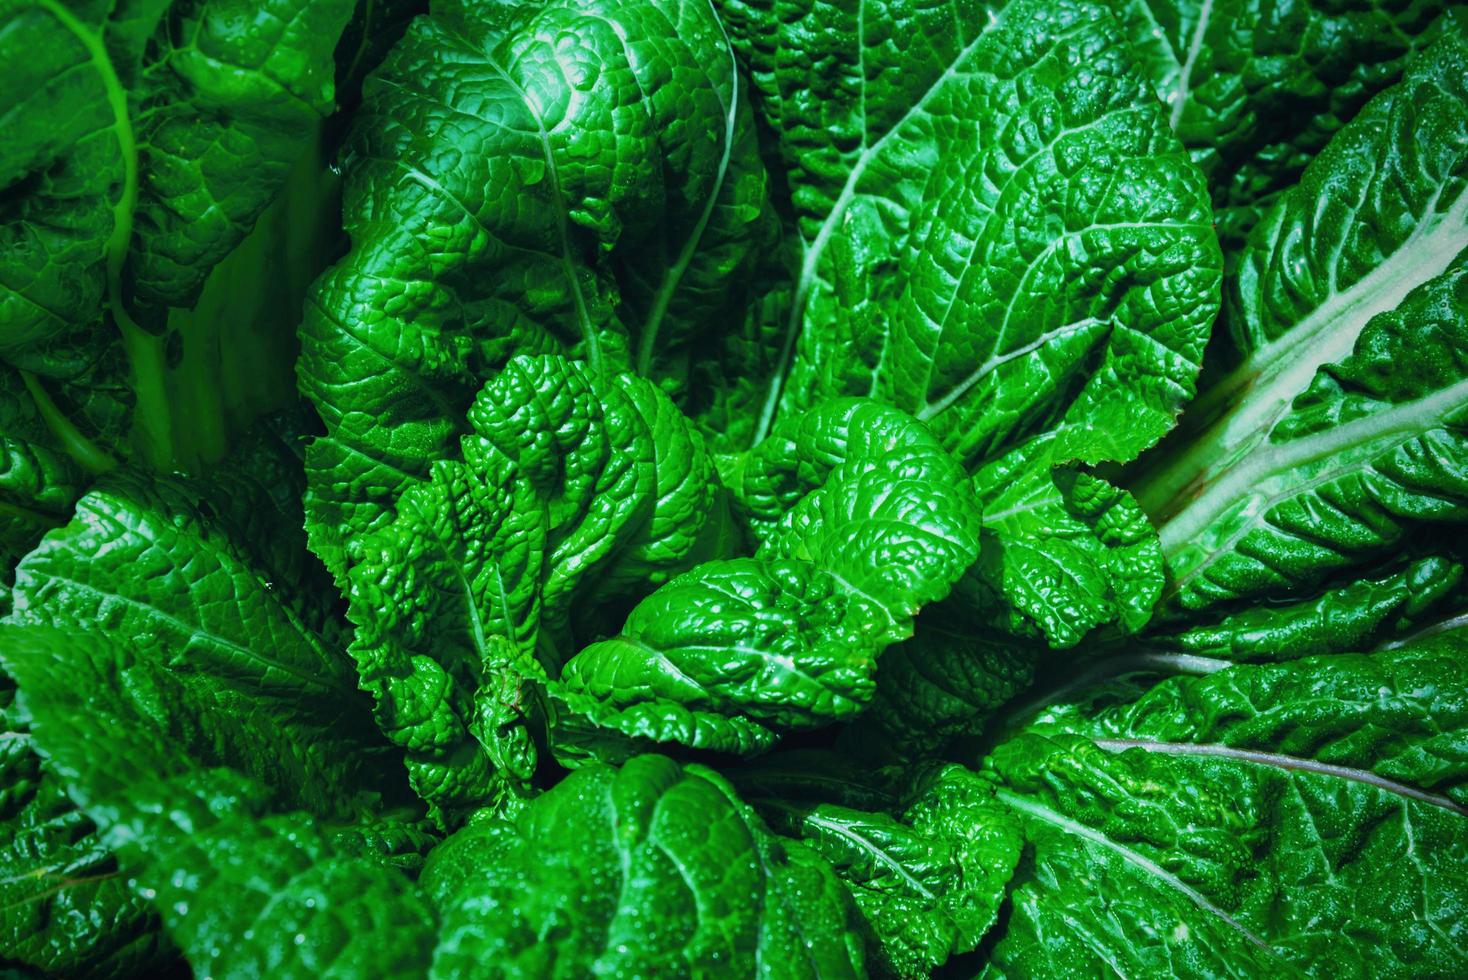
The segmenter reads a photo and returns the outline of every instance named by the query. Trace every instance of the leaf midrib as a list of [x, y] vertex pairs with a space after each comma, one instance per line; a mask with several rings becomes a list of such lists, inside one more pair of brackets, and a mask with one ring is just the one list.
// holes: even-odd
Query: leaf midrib
[[642, 331], [635, 362], [636, 372], [639, 376], [650, 377], [656, 342], [669, 305], [692, 260], [725, 187], [735, 136], [740, 78], [732, 44], [722, 20], [714, 6], [713, 0], [709, 0], [710, 15], [718, 26], [730, 57], [730, 94], [725, 113], [724, 143], [715, 181], [710, 189], [702, 213], [684, 243], [674, 264], [667, 270], [660, 284]]
[[1263, 939], [1201, 893], [1161, 866], [1138, 852], [1094, 829], [1071, 819], [1005, 788], [997, 788], [994, 796], [1013, 810], [1049, 825], [1066, 834], [1084, 839], [1112, 851], [1128, 863], [1185, 897], [1201, 911], [1214, 917], [1242, 936], [1254, 946], [1276, 957], [1278, 953]]
[[919, 111], [958, 74], [958, 68], [968, 60], [977, 46], [1002, 20], [993, 16], [975, 37], [961, 48], [953, 59], [903, 115], [876, 140], [865, 146], [851, 167], [844, 185], [813, 240], [806, 245], [777, 362], [751, 444], [758, 445], [769, 432], [783, 390], [785, 376], [789, 369], [795, 341], [803, 324], [805, 307], [813, 287], [820, 258], [847, 209], [855, 198], [857, 188], [866, 170], [894, 136], [903, 130]]
[[1445, 796], [1381, 776], [1369, 770], [1323, 762], [1305, 757], [1240, 748], [1217, 743], [1167, 742], [1133, 738], [1129, 739], [1093, 739], [1098, 747], [1111, 752], [1120, 752], [1134, 748], [1161, 754], [1200, 757], [1215, 757], [1338, 778], [1371, 786], [1392, 794], [1426, 803], [1468, 816], [1468, 808]]
[[39, 6], [48, 12], [82, 45], [99, 76], [114, 120], [113, 128], [118, 142], [123, 171], [122, 187], [113, 209], [114, 227], [105, 247], [109, 297], [116, 308], [121, 309], [120, 277], [131, 237], [134, 213], [138, 194], [138, 158], [136, 141], [128, 109], [126, 89], [122, 84], [100, 33], [92, 30], [56, 0], [36, 0]]
[[898, 878], [907, 882], [912, 890], [926, 899], [936, 902], [939, 897], [910, 873], [898, 859], [888, 855], [884, 849], [838, 821], [821, 816], [813, 809], [804, 810], [790, 801], [771, 797], [763, 797], [758, 800], [758, 806], [780, 810], [799, 821], [821, 828], [847, 841], [859, 850], [869, 854], [877, 863], [889, 868]]
[[1347, 289], [1332, 293], [1278, 337], [1254, 349], [1239, 366], [1203, 393], [1189, 407], [1183, 431], [1187, 431], [1189, 417], [1201, 422], [1185, 451], [1134, 488], [1140, 503], [1153, 516], [1167, 521], [1182, 508], [1177, 500], [1191, 487], [1204, 484], [1258, 445], [1325, 364], [1333, 363], [1350, 354], [1367, 323], [1376, 315], [1396, 309], [1412, 291], [1449, 270], [1458, 251], [1468, 243], [1468, 192], [1463, 192], [1445, 212], [1435, 212], [1439, 197], [1429, 202], [1416, 229], [1382, 262]]
[[1280, 445], [1270, 444], [1251, 454], [1211, 485], [1160, 529], [1159, 536], [1164, 554], [1172, 558], [1184, 545], [1195, 540], [1241, 496], [1290, 471], [1361, 446], [1370, 450], [1346, 461], [1348, 466], [1363, 465], [1400, 444], [1444, 424], [1448, 416], [1468, 402], [1468, 378], [1421, 398], [1393, 405], [1379, 412]]

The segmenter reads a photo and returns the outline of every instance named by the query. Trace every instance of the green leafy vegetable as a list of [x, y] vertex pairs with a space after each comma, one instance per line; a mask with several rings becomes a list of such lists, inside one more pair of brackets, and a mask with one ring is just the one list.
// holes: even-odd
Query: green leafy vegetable
[[994, 802], [993, 787], [962, 766], [952, 765], [916, 776], [895, 816], [826, 802], [811, 803], [754, 799], [755, 806], [767, 811], [774, 826], [808, 842], [813, 849], [827, 857], [850, 890], [875, 942], [881, 968], [899, 977], [923, 977], [953, 954], [970, 952], [994, 922], [1005, 885], [1019, 861], [1022, 840], [1016, 823]]
[[438, 461], [427, 480], [402, 494], [394, 521], [358, 542], [359, 558], [348, 573], [350, 615], [358, 630], [351, 648], [363, 687], [373, 693], [382, 727], [406, 751], [418, 791], [433, 804], [472, 810], [499, 792], [483, 734], [474, 739], [486, 706], [476, 693], [515, 676], [515, 661], [554, 673], [569, 656], [580, 623], [596, 622], [598, 607], [618, 607], [627, 589], [634, 599], [700, 558], [722, 554], [729, 538], [723, 493], [701, 440], [663, 394], [643, 380], [621, 375], [602, 385], [582, 364], [557, 357], [519, 358], [487, 385], [468, 414], [473, 434], [463, 438], [463, 461]]
[[1468, 392], [1463, 351], [1468, 292], [1461, 252], [1468, 244], [1468, 201], [1461, 176], [1468, 130], [1468, 42], [1459, 34], [1440, 40], [1409, 67], [1401, 83], [1371, 101], [1259, 223], [1230, 283], [1220, 368], [1168, 449], [1149, 463], [1135, 486], [1143, 505], [1161, 522], [1161, 543], [1172, 573], [1167, 600], [1177, 608], [1197, 610], [1230, 600], [1306, 588], [1390, 553], [1418, 527], [1464, 519], [1464, 413]]
[[0, 0], [0, 860], [0, 976], [340, 978], [1029, 976], [1459, 978], [1468, 972], [1468, 19], [1440, 0], [262, 0]]

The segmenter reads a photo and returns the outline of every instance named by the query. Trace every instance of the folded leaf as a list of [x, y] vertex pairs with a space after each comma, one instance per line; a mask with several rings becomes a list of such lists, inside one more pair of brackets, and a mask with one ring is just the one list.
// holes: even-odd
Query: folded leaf
[[[756, 536], [762, 539], [757, 558], [807, 560], [836, 576], [846, 589], [871, 601], [891, 617], [889, 639], [899, 640], [911, 634], [911, 619], [927, 604], [943, 599], [974, 562], [979, 550], [980, 509], [962, 470], [921, 425], [899, 411], [864, 400], [840, 399], [786, 420], [744, 463], [742, 490]], [[770, 523], [767, 516], [779, 512], [778, 522]]]
[[1020, 637], [1031, 638], [1038, 634], [1052, 647], [1073, 647], [1095, 627], [1114, 624], [1129, 634], [1146, 626], [1165, 582], [1164, 564], [1155, 531], [1131, 495], [1097, 476], [1059, 463], [1054, 456], [1055, 440], [1042, 437], [981, 468], [975, 477], [976, 490], [985, 512], [982, 557], [960, 590], [974, 607], [975, 618]]
[[802, 562], [739, 559], [702, 565], [659, 590], [635, 608], [618, 636], [590, 645], [568, 663], [560, 681], [567, 692], [592, 698], [598, 706], [596, 721], [629, 733], [725, 751], [743, 751], [769, 744], [774, 731], [811, 727], [856, 714], [871, 697], [875, 655], [880, 651], [884, 617], [874, 603], [848, 591], [831, 574]]
[[[1092, 973], [1099, 970], [1200, 975], [1454, 976], [1465, 969], [1462, 912], [1468, 900], [1468, 881], [1460, 871], [1468, 848], [1468, 764], [1463, 756], [1465, 635], [1461, 630], [1385, 653], [1308, 658], [1278, 665], [1234, 666], [1205, 676], [1165, 680], [1137, 698], [1129, 685], [1105, 685], [1072, 695], [1043, 711], [1023, 732], [998, 745], [984, 765], [1001, 782], [996, 794], [1022, 824], [1034, 858], [1015, 879], [1007, 922], [993, 943], [990, 970], [996, 974]], [[1080, 882], [1106, 881], [1105, 893], [1077, 897]]]
[[865, 811], [832, 803], [809, 804], [759, 796], [750, 800], [777, 831], [797, 837], [830, 862], [852, 895], [874, 940], [875, 960], [883, 972], [899, 977], [924, 978], [954, 955], [972, 951], [995, 920], [1007, 883], [1020, 859], [1022, 840], [1016, 820], [994, 801], [993, 786], [960, 765], [947, 765], [913, 776], [903, 804], [892, 814]]
[[703, 564], [655, 592], [634, 608], [618, 635], [585, 648], [567, 664], [554, 694], [597, 725], [634, 738], [740, 753], [768, 747], [781, 731], [801, 730], [851, 718], [871, 700], [876, 659], [886, 646], [912, 635], [914, 618], [924, 606], [943, 600], [978, 556], [980, 515], [972, 486], [961, 468], [920, 424], [898, 411], [866, 400], [839, 399], [782, 421], [771, 438], [745, 457], [737, 473], [741, 506], [760, 545], [754, 558]]
[[424, 888], [437, 897], [444, 927], [431, 975], [443, 979], [480, 971], [487, 962], [505, 977], [569, 977], [599, 974], [675, 975], [719, 973], [790, 977], [854, 977], [864, 973], [861, 941], [849, 930], [854, 911], [827, 863], [800, 844], [775, 837], [721, 777], [700, 765], [681, 766], [661, 756], [639, 756], [618, 770], [599, 765], [579, 770], [533, 803], [510, 829], [467, 828], [436, 850], [424, 875]]

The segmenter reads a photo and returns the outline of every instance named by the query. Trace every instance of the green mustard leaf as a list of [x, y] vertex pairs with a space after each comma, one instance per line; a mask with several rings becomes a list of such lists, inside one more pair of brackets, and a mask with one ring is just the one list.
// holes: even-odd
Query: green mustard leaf
[[877, 665], [875, 693], [868, 709], [841, 734], [841, 748], [865, 759], [902, 763], [932, 751], [957, 738], [977, 733], [991, 714], [1030, 684], [1043, 647], [989, 631], [974, 623], [969, 608], [949, 602], [918, 622], [913, 638], [886, 649]]
[[1203, 609], [1239, 597], [1289, 593], [1395, 552], [1415, 529], [1468, 521], [1468, 268], [1461, 264], [1412, 291], [1395, 310], [1375, 315], [1360, 334], [1351, 355], [1321, 369], [1309, 386], [1273, 424], [1264, 440], [1253, 444], [1227, 468], [1211, 473], [1206, 484], [1162, 525], [1161, 540], [1172, 575], [1167, 597], [1179, 609]]
[[1232, 661], [1278, 660], [1372, 648], [1427, 622], [1453, 604], [1465, 579], [1462, 561], [1432, 556], [1410, 561], [1400, 568], [1350, 582], [1294, 603], [1255, 605], [1221, 617], [1218, 622], [1188, 627], [1177, 632], [1149, 637], [1149, 643], [1195, 655]]
[[995, 921], [1007, 882], [1018, 864], [1023, 840], [1016, 820], [994, 800], [994, 786], [962, 766], [949, 764], [918, 772], [912, 779], [902, 803], [891, 813], [867, 811], [833, 803], [813, 803], [751, 796], [751, 803], [777, 831], [799, 838], [831, 862], [838, 876], [848, 887], [874, 941], [873, 957], [880, 972], [903, 978], [926, 978], [953, 955], [972, 951]]
[[802, 250], [784, 340], [786, 365], [773, 380], [762, 423], [836, 395], [876, 393], [930, 423], [945, 446], [973, 465], [1040, 429], [1065, 423], [1062, 460], [1129, 460], [1162, 436], [1189, 394], [1216, 305], [1219, 257], [1209, 223], [1205, 185], [1172, 135], [1112, 16], [1103, 4], [1018, 1], [996, 13], [980, 2], [777, 3], [728, 0], [722, 4], [746, 60], [787, 176]]
[[1133, 41], [1141, 65], [1167, 107], [1170, 125], [1210, 181], [1221, 238], [1227, 247], [1238, 247], [1272, 196], [1294, 184], [1307, 163], [1342, 125], [1350, 121], [1372, 95], [1397, 81], [1410, 55], [1453, 26], [1447, 3], [1400, 0], [1369, 4], [1295, 3], [1284, 6], [1258, 0], [1119, 0], [1114, 7]]
[[321, 779], [321, 774], [293, 772], [283, 744], [272, 745], [280, 762], [274, 772], [263, 762], [270, 739], [267, 719], [211, 703], [179, 673], [107, 636], [39, 627], [6, 627], [0, 634], [0, 662], [19, 681], [21, 707], [29, 718], [37, 745], [78, 806], [97, 824], [103, 845], [115, 854], [136, 894], [151, 902], [196, 974], [205, 976], [360, 977], [422, 977], [433, 945], [433, 916], [407, 876], [377, 856], [364, 855], [360, 842], [338, 839], [309, 811], [272, 812], [273, 804], [314, 795], [293, 787], [292, 780]]
[[533, 978], [597, 975], [725, 975], [807, 978], [863, 976], [863, 950], [850, 901], [826, 862], [801, 844], [776, 837], [722, 777], [699, 765], [680, 765], [662, 756], [638, 756], [618, 770], [597, 764], [578, 771], [539, 798], [510, 826], [473, 824], [434, 851], [424, 875], [424, 889], [437, 898], [443, 929], [430, 976], [459, 977], [493, 963], [496, 976]]
[[[1172, 438], [1145, 462], [1132, 484], [1140, 503], [1158, 523], [1176, 523], [1173, 518], [1205, 495], [1216, 504], [1220, 499], [1212, 488], [1251, 459], [1280, 455], [1271, 449], [1279, 423], [1324, 367], [1338, 363], [1360, 347], [1364, 332], [1375, 316], [1397, 310], [1414, 291], [1462, 265], [1460, 253], [1468, 244], [1468, 197], [1461, 179], [1468, 129], [1467, 32], [1456, 28], [1411, 63], [1400, 82], [1372, 99], [1311, 163], [1298, 184], [1286, 191], [1258, 224], [1227, 283], [1225, 309], [1199, 397]], [[1402, 321], [1432, 320], [1433, 301], [1421, 293]], [[1164, 529], [1164, 551], [1172, 551], [1182, 542]], [[1412, 351], [1402, 351], [1403, 362], [1416, 363]], [[1446, 286], [1433, 287], [1440, 298]]]
[[164, 969], [174, 954], [162, 938], [159, 924], [148, 903], [131, 893], [111, 854], [88, 817], [73, 804], [60, 780], [44, 767], [27, 725], [13, 704], [14, 686], [0, 671], [0, 869], [0, 963], [26, 965], [45, 975], [123, 977]]
[[104, 299], [120, 323], [152, 319], [151, 308], [192, 305], [209, 270], [243, 239], [315, 137], [321, 118], [332, 110], [332, 49], [352, 9], [350, 0], [215, 1], [193, 4], [148, 0], [123, 7], [44, 0], [16, 1], [0, 10], [0, 63], [8, 82], [0, 114], [12, 121], [0, 159], [0, 184], [14, 203], [3, 214], [4, 261], [0, 261], [0, 348], [12, 349], [94, 320]]
[[[86, 472], [70, 457], [49, 428], [27, 386], [24, 374], [0, 367], [0, 545], [0, 561], [7, 584], [16, 562], [38, 542], [45, 532], [65, 523], [88, 478]], [[29, 384], [40, 384], [33, 376]]]
[[253, 732], [239, 740], [252, 774], [282, 788], [296, 804], [326, 813], [349, 803], [353, 794], [392, 792], [394, 760], [375, 736], [367, 703], [357, 689], [348, 659], [305, 621], [289, 597], [293, 582], [273, 582], [239, 543], [241, 531], [209, 501], [222, 505], [228, 498], [183, 481], [146, 480], [121, 472], [80, 500], [73, 522], [50, 533], [17, 567], [10, 622], [27, 628], [47, 626], [82, 632], [92, 639], [111, 637], [134, 648], [157, 670], [167, 669], [192, 698]]
[[640, 740], [673, 740], [695, 747], [742, 753], [767, 747], [781, 731], [816, 727], [855, 716], [871, 700], [876, 659], [885, 647], [912, 635], [914, 618], [923, 607], [945, 599], [979, 554], [980, 513], [971, 482], [958, 464], [921, 425], [898, 410], [862, 399], [838, 399], [782, 420], [773, 435], [742, 460], [736, 474], [740, 505], [759, 544], [755, 557], [701, 565], [653, 593], [634, 608], [618, 635], [585, 648], [568, 663], [553, 694], [597, 725]]
[[558, 684], [573, 708], [588, 714], [596, 724], [656, 742], [673, 741], [698, 748], [741, 753], [770, 746], [779, 731], [807, 728], [856, 715], [872, 697], [876, 655], [881, 651], [889, 621], [882, 608], [813, 563], [790, 560], [734, 559], [703, 564], [658, 590], [633, 610], [618, 636], [589, 645], [568, 662]]
[[892, 620], [889, 639], [900, 640], [912, 634], [912, 618], [927, 604], [944, 599], [979, 554], [980, 507], [962, 469], [923, 426], [899, 411], [867, 400], [839, 399], [787, 419], [745, 460], [741, 492], [755, 535], [762, 541], [756, 557], [807, 560], [835, 576], [845, 588], [884, 609]]
[[[1465, 730], [1464, 633], [1460, 629], [1390, 651], [1302, 659], [1278, 665], [1235, 665], [1201, 677], [1172, 677], [1141, 693], [1121, 683], [1069, 694], [995, 749], [984, 766], [1000, 782], [996, 795], [1022, 823], [1033, 856], [1015, 878], [1002, 931], [992, 942], [993, 975], [1084, 974], [1105, 970], [1145, 975], [1240, 976], [1309, 974], [1336, 977], [1454, 976], [1465, 968], [1462, 922], [1468, 902], [1468, 764], [1461, 749]], [[1079, 896], [1087, 882], [1104, 882], [1104, 888]]]
[[1155, 530], [1130, 494], [1101, 478], [1072, 466], [1056, 465], [1054, 439], [1034, 439], [979, 470], [974, 483], [984, 511], [981, 559], [960, 588], [980, 619], [1018, 637], [1041, 636], [1051, 647], [1073, 647], [1095, 627], [1114, 624], [1126, 633], [1134, 633], [1147, 624], [1164, 585], [1165, 567]]
[[[303, 325], [300, 381], [329, 430], [311, 451], [313, 544], [334, 571], [345, 565], [344, 539], [383, 525], [402, 486], [425, 477], [432, 461], [453, 457], [465, 410], [484, 379], [515, 354], [572, 354], [588, 361], [595, 375], [633, 368], [721, 426], [750, 393], [694, 391], [722, 370], [748, 389], [763, 357], [758, 328], [722, 329], [743, 320], [757, 260], [775, 229], [748, 108], [722, 27], [706, 0], [562, 2], [450, 6], [416, 21], [366, 86], [346, 153], [345, 223], [353, 248], [316, 286]], [[694, 353], [712, 354], [698, 371], [690, 369]]]

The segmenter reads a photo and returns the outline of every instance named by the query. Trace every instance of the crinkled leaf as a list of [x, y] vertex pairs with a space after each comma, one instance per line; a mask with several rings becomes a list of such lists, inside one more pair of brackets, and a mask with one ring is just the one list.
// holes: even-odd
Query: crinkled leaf
[[1041, 636], [1052, 647], [1074, 647], [1092, 628], [1114, 624], [1127, 633], [1136, 632], [1147, 623], [1165, 582], [1164, 564], [1154, 529], [1131, 495], [1097, 476], [1055, 462], [1052, 439], [1034, 440], [979, 470], [974, 481], [985, 515], [981, 559], [962, 588], [981, 620], [1021, 637]]
[[0, 163], [0, 187], [7, 188], [0, 266], [1, 347], [9, 349], [45, 339], [72, 325], [93, 323], [105, 298], [120, 323], [155, 307], [192, 305], [209, 270], [245, 236], [315, 136], [321, 118], [332, 109], [332, 50], [352, 8], [351, 0], [270, 0], [216, 0], [195, 4], [150, 0], [121, 7], [34, 0], [7, 4], [0, 16], [0, 60], [8, 84], [0, 113], [9, 121]]
[[943, 599], [978, 556], [980, 507], [962, 470], [921, 425], [899, 411], [866, 400], [840, 399], [788, 419], [743, 464], [741, 491], [755, 534], [761, 541], [757, 558], [805, 560], [834, 575], [846, 589], [871, 601], [891, 618], [889, 640], [910, 636], [912, 619], [924, 605]]
[[286, 697], [259, 694], [252, 705], [228, 705], [153, 653], [136, 650], [107, 635], [31, 626], [0, 631], [0, 662], [21, 686], [20, 704], [40, 750], [72, 799], [98, 826], [101, 845], [113, 852], [137, 894], [153, 903], [173, 941], [200, 975], [355, 976], [421, 976], [432, 944], [431, 915], [407, 878], [378, 855], [364, 856], [360, 842], [329, 832], [315, 812], [271, 812], [276, 805], [343, 795], [341, 787], [300, 786], [331, 777], [319, 769], [301, 767], [302, 749], [273, 726], [289, 705]]
[[776, 830], [802, 840], [830, 862], [851, 893], [874, 940], [874, 958], [884, 973], [906, 978], [924, 978], [954, 955], [971, 952], [994, 922], [1009, 879], [1019, 861], [1023, 837], [1014, 818], [993, 799], [993, 786], [960, 765], [945, 765], [914, 777], [901, 805], [892, 813], [866, 811], [832, 803], [801, 803], [766, 797], [750, 799]]
[[843, 977], [863, 974], [862, 942], [852, 929], [854, 911], [829, 865], [802, 845], [775, 837], [721, 776], [699, 765], [682, 766], [661, 756], [639, 756], [618, 770], [599, 765], [580, 770], [532, 803], [510, 830], [470, 826], [436, 850], [425, 873], [425, 889], [436, 896], [444, 925], [431, 976], [445, 978], [474, 973], [493, 962], [497, 975], [512, 977], [568, 977], [598, 974], [671, 975], [721, 973], [775, 977]]
[[1375, 316], [1359, 336], [1352, 355], [1323, 369], [1261, 441], [1251, 446], [1227, 468], [1212, 474], [1199, 491], [1161, 527], [1161, 539], [1172, 575], [1168, 597], [1175, 607], [1197, 610], [1242, 597], [1287, 593], [1393, 553], [1415, 529], [1468, 519], [1468, 266], [1461, 265], [1412, 291], [1397, 309]]
[[122, 473], [81, 499], [73, 522], [49, 534], [17, 568], [11, 623], [78, 630], [133, 645], [159, 669], [167, 667], [192, 696], [224, 715], [260, 729], [254, 751], [258, 765], [278, 773], [298, 804], [327, 811], [344, 800], [344, 788], [391, 787], [391, 764], [384, 745], [372, 736], [371, 718], [344, 655], [304, 622], [289, 599], [292, 583], [283, 580], [278, 589], [252, 561], [228, 515], [208, 508], [198, 485], [160, 480], [149, 482]]
[[348, 147], [345, 221], [353, 249], [317, 286], [304, 321], [300, 384], [327, 424], [328, 436], [312, 448], [314, 545], [334, 570], [344, 565], [343, 546], [355, 534], [382, 526], [400, 489], [425, 477], [431, 461], [453, 457], [464, 411], [483, 378], [515, 354], [574, 353], [598, 371], [632, 368], [663, 383], [692, 408], [708, 394], [690, 391], [692, 354], [729, 347], [731, 370], [761, 362], [745, 330], [723, 331], [725, 322], [742, 322], [756, 249], [773, 229], [751, 124], [728, 43], [709, 3], [697, 1], [447, 5], [415, 23], [368, 83]]
[[887, 617], [875, 603], [847, 589], [834, 576], [809, 563], [787, 560], [735, 559], [701, 565], [655, 592], [634, 609], [618, 636], [587, 646], [566, 665], [559, 684], [568, 696], [593, 702], [586, 710], [597, 723], [636, 736], [729, 752], [744, 752], [768, 746], [779, 731], [812, 727], [857, 714], [871, 698], [876, 657], [884, 645]]
[[[1452, 976], [1463, 972], [1468, 844], [1468, 763], [1463, 755], [1465, 634], [1460, 630], [1415, 645], [1372, 655], [1314, 657], [1276, 665], [1238, 665], [1201, 677], [1167, 679], [1139, 696], [1126, 685], [1104, 685], [1047, 708], [1030, 726], [995, 749], [985, 766], [1002, 784], [997, 794], [1021, 822], [1034, 857], [1015, 880], [1007, 922], [994, 943], [990, 969], [996, 975], [1096, 972], [1203, 975]], [[1077, 895], [1078, 883], [1104, 880], [1104, 894]]]
[[920, 621], [912, 638], [885, 650], [877, 666], [875, 692], [868, 710], [843, 733], [841, 746], [863, 758], [897, 762], [930, 752], [956, 738], [977, 733], [991, 714], [1030, 684], [1041, 649], [1037, 644], [994, 633], [974, 621], [968, 609], [960, 606], [936, 610], [941, 614]]
[[[1433, 280], [1463, 266], [1460, 251], [1468, 246], [1468, 198], [1461, 176], [1468, 149], [1468, 35], [1453, 29], [1409, 65], [1401, 82], [1378, 95], [1339, 133], [1255, 228], [1226, 287], [1226, 308], [1201, 395], [1172, 439], [1147, 461], [1133, 487], [1142, 506], [1160, 523], [1169, 560], [1252, 486], [1273, 485], [1253, 506], [1277, 518], [1291, 496], [1277, 478], [1305, 466], [1304, 417], [1338, 411], [1342, 457], [1359, 460], [1378, 457], [1387, 474], [1361, 477], [1354, 501], [1340, 499], [1344, 485], [1314, 495], [1322, 520], [1337, 524], [1378, 492], [1411, 494], [1412, 478], [1396, 492], [1383, 487], [1402, 475], [1370, 439], [1351, 448], [1348, 433], [1362, 434], [1360, 399], [1379, 400], [1379, 421], [1408, 421], [1423, 439], [1417, 454], [1449, 453], [1428, 415], [1425, 384], [1452, 385], [1441, 366], [1426, 364], [1441, 343], [1455, 344], [1453, 285]], [[1388, 365], [1391, 358], [1407, 383], [1388, 391], [1366, 377]], [[1322, 546], [1359, 548], [1328, 530]], [[1291, 405], [1308, 387], [1310, 411]], [[1391, 513], [1414, 509], [1404, 501], [1386, 505]], [[1393, 533], [1375, 519], [1376, 529], [1354, 534]], [[1334, 370], [1354, 351], [1353, 367]], [[1189, 559], [1180, 571], [1188, 575], [1196, 563]]]
[[1150, 642], [1185, 651], [1189, 654], [1234, 661], [1288, 660], [1306, 656], [1371, 648], [1414, 627], [1450, 606], [1464, 580], [1462, 563], [1437, 556], [1414, 560], [1402, 568], [1354, 581], [1291, 604], [1251, 606], [1207, 624], [1152, 638]]
[[1294, 3], [1284, 6], [1256, 0], [1129, 0], [1114, 5], [1135, 45], [1139, 63], [1167, 107], [1169, 123], [1211, 183], [1222, 238], [1228, 247], [1240, 244], [1270, 196], [1294, 184], [1305, 165], [1343, 124], [1350, 121], [1375, 93], [1397, 80], [1410, 56], [1451, 26], [1447, 4], [1398, 1], [1368, 4]]
[[1208, 219], [1206, 190], [1133, 64], [1130, 47], [1104, 4], [1018, 1], [998, 11], [971, 2], [789, 4], [728, 0], [724, 4], [785, 168], [803, 250], [787, 326], [788, 378], [777, 376], [769, 407], [795, 411], [835, 395], [879, 393], [931, 424], [942, 442], [969, 464], [997, 454], [1038, 428], [1064, 421], [1064, 459], [1131, 459], [1165, 433], [1190, 389], [1216, 305], [1219, 258]]
[[503, 790], [494, 757], [499, 738], [512, 738], [513, 716], [500, 710], [519, 699], [523, 684], [555, 675], [580, 635], [593, 635], [590, 624], [620, 617], [624, 609], [682, 569], [725, 551], [730, 543], [722, 489], [701, 439], [668, 399], [648, 382], [623, 375], [599, 383], [585, 365], [559, 357], [520, 357], [488, 383], [468, 415], [472, 433], [463, 439], [463, 461], [439, 461], [427, 481], [411, 486], [398, 500], [394, 521], [355, 542], [356, 561], [349, 572], [349, 614], [358, 631], [351, 648], [362, 684], [377, 700], [377, 722], [392, 741], [406, 750], [415, 787], [434, 806], [459, 813], [483, 805]]
[[125, 976], [162, 968], [173, 954], [161, 936], [159, 924], [147, 902], [132, 894], [91, 820], [70, 800], [61, 781], [45, 768], [34, 749], [33, 738], [13, 705], [14, 689], [10, 679], [0, 672], [0, 866], [5, 869], [0, 878], [0, 962], [25, 965], [47, 975]]
[[[7, 582], [15, 563], [38, 542], [45, 532], [65, 523], [88, 478], [86, 472], [65, 452], [47, 426], [21, 373], [7, 368], [0, 368], [0, 559]], [[29, 384], [40, 384], [32, 376]]]
[[778, 734], [852, 717], [870, 701], [876, 658], [886, 646], [912, 635], [913, 619], [924, 606], [944, 599], [978, 555], [980, 516], [972, 485], [962, 470], [922, 426], [900, 411], [867, 400], [839, 399], [782, 421], [771, 438], [742, 459], [735, 473], [742, 511], [760, 545], [754, 558], [702, 565], [658, 590], [634, 608], [618, 635], [585, 649], [569, 662], [553, 694], [595, 724], [640, 740], [672, 740], [696, 747], [743, 753], [768, 746]]

